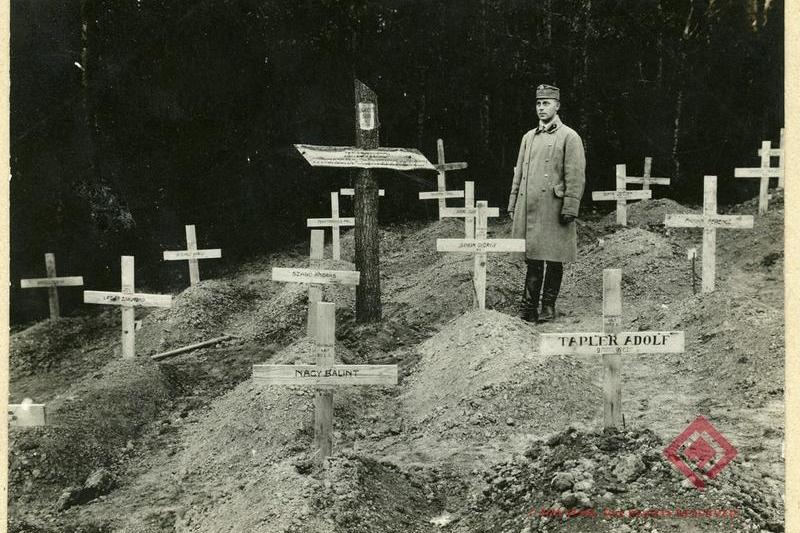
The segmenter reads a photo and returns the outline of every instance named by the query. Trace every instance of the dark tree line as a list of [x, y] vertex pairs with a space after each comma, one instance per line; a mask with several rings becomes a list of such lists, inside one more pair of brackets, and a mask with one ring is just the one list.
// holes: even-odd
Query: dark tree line
[[[588, 190], [612, 187], [616, 163], [627, 163], [630, 173], [641, 172], [644, 156], [654, 157], [654, 175], [673, 177], [673, 185], [654, 194], [698, 204], [703, 174], [719, 174], [721, 203], [737, 201], [755, 193], [757, 185], [731, 179], [734, 166], [754, 166], [761, 139], [776, 140], [783, 121], [783, 0], [463, 0], [447, 2], [414, 1], [132, 0], [25, 0], [11, 3], [12, 282], [44, 274], [43, 253], [55, 252], [63, 274], [83, 274], [91, 288], [118, 288], [119, 255], [137, 255], [137, 286], [164, 291], [185, 284], [185, 267], [161, 262], [161, 250], [183, 246], [183, 224], [196, 223], [200, 244], [223, 248], [225, 257], [235, 259], [270, 250], [306, 236], [305, 217], [327, 215], [330, 189], [352, 183], [349, 171], [308, 168], [291, 146], [297, 142], [343, 145], [353, 143], [353, 77], [366, 81], [379, 95], [382, 145], [416, 147], [434, 160], [438, 136], [444, 138], [447, 159], [469, 161], [469, 170], [452, 173], [453, 186], [474, 178], [478, 197], [504, 208], [521, 135], [535, 124], [534, 87], [549, 82], [562, 88], [562, 119], [581, 133], [586, 143]], [[434, 184], [433, 174], [382, 172], [381, 219], [386, 222], [434, 215], [434, 204], [416, 200], [417, 192]], [[46, 297], [12, 291], [12, 317], [18, 321], [46, 315]], [[65, 309], [78, 302], [80, 291], [64, 291]]]

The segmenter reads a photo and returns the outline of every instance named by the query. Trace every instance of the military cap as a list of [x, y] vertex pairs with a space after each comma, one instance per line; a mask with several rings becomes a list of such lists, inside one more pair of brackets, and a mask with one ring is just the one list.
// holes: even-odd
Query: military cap
[[560, 90], [556, 87], [551, 85], [544, 84], [537, 86], [536, 93], [536, 99], [545, 98], [554, 99], [560, 101]]

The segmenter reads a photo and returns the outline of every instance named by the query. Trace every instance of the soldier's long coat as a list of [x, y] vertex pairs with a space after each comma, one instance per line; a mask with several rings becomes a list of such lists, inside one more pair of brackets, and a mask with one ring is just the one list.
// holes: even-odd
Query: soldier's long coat
[[529, 131], [523, 136], [515, 169], [508, 209], [514, 212], [512, 226], [512, 237], [526, 239], [525, 259], [566, 262], [577, 260], [577, 238], [575, 221], [565, 225], [560, 222], [560, 213], [577, 216], [585, 184], [585, 156], [582, 141], [575, 131], [561, 123], [557, 115], [545, 131], [540, 127]]

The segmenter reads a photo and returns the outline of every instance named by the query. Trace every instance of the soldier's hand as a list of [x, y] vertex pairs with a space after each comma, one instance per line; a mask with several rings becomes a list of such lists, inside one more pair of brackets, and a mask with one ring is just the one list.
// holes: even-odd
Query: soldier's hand
[[576, 217], [574, 215], [561, 213], [563, 214], [560, 214], [560, 220], [561, 224], [565, 225], [570, 223], [574, 221]]

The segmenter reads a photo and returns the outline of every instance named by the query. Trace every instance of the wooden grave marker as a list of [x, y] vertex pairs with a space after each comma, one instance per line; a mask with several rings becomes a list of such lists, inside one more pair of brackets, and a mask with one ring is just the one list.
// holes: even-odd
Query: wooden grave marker
[[[474, 204], [474, 182], [467, 181], [464, 188], [465, 198], [465, 207], [447, 207], [439, 213], [441, 218], [465, 218], [465, 239], [475, 239], [475, 221], [478, 215], [478, 210]], [[485, 211], [486, 217], [499, 217], [499, 208], [490, 208], [486, 207]]]
[[379, 134], [380, 126], [377, 94], [356, 78], [354, 82], [356, 147], [316, 146], [300, 144], [294, 145], [310, 165], [316, 166], [360, 169], [355, 177], [355, 264], [362, 277], [356, 291], [356, 322], [373, 322], [381, 319], [379, 248], [378, 223], [378, 188], [375, 176], [371, 169], [378, 168], [401, 170], [436, 170], [432, 163], [418, 150], [402, 148], [387, 148], [379, 146]]
[[[770, 157], [778, 157], [778, 168], [780, 171], [780, 175], [778, 178], [778, 188], [784, 188], [784, 173], [785, 164], [784, 160], [785, 154], [784, 149], [785, 129], [781, 127], [780, 134], [779, 148], [770, 148], [768, 152]], [[762, 143], [762, 148], [758, 150], [758, 155], [762, 158], [765, 151]]]
[[22, 289], [37, 288], [48, 288], [50, 319], [57, 319], [60, 315], [60, 307], [57, 287], [64, 286], [83, 286], [83, 276], [57, 277], [55, 255], [52, 253], [45, 253], [46, 272], [47, 278], [24, 279], [20, 280]]
[[643, 173], [643, 177], [626, 176], [625, 180], [627, 184], [642, 184], [642, 190], [649, 190], [651, 184], [656, 185], [670, 185], [670, 178], [656, 177], [652, 177], [651, 173], [652, 171], [652, 157], [645, 157]]
[[320, 387], [315, 397], [314, 439], [313, 443], [315, 459], [321, 464], [332, 452], [333, 402], [333, 387], [347, 385], [374, 385], [393, 386], [397, 384], [398, 374], [397, 365], [354, 365], [336, 364], [334, 360], [335, 330], [335, 304], [321, 301], [316, 307], [317, 317], [316, 341], [318, 353], [315, 364], [276, 365], [262, 364], [253, 366], [253, 381], [265, 385], [294, 385]]
[[197, 243], [195, 225], [186, 225], [185, 229], [187, 245], [187, 249], [178, 251], [163, 251], [163, 257], [164, 261], [184, 260], [188, 261], [190, 277], [190, 285], [195, 285], [200, 282], [199, 265], [197, 260], [202, 259], [221, 258], [221, 249], [209, 249], [197, 250]]
[[[340, 196], [355, 196], [355, 189], [351, 188], [341, 188], [339, 191]], [[385, 195], [385, 190], [383, 189], [379, 189], [378, 192], [379, 197], [384, 197]]]
[[540, 335], [540, 353], [546, 355], [602, 355], [603, 367], [603, 428], [618, 428], [622, 426], [621, 393], [621, 354], [673, 353], [683, 353], [685, 348], [685, 337], [683, 331], [648, 331], [622, 332], [621, 269], [604, 269], [603, 274], [603, 327], [601, 332], [561, 333], [544, 333]]
[[46, 404], [36, 404], [27, 399], [19, 404], [8, 404], [7, 408], [9, 424], [13, 427], [30, 427], [43, 426], [47, 424], [46, 408]]
[[616, 190], [612, 191], [594, 191], [591, 198], [595, 201], [610, 201], [614, 200], [617, 202], [616, 213], [616, 220], [618, 225], [627, 226], [627, 201], [633, 200], [650, 199], [652, 196], [652, 191], [648, 190], [626, 190], [626, 164], [616, 165]]
[[469, 165], [465, 162], [455, 162], [445, 163], [444, 145], [442, 139], [437, 139], [437, 162], [436, 169], [438, 173], [437, 178], [437, 190], [433, 192], [419, 192], [419, 199], [423, 200], [434, 199], [438, 199], [439, 205], [439, 218], [443, 218], [443, 212], [446, 208], [446, 198], [460, 198], [465, 197], [465, 191], [448, 191], [446, 188], [446, 171], [465, 169]]
[[339, 201], [337, 192], [331, 192], [331, 218], [307, 218], [307, 227], [330, 227], [332, 230], [332, 255], [334, 260], [341, 260], [340, 232], [340, 227], [355, 226], [355, 218], [341, 218], [339, 210]]
[[667, 227], [690, 228], [702, 227], [704, 231], [703, 236], [702, 261], [702, 293], [712, 292], [715, 288], [716, 262], [716, 229], [752, 229], [754, 220], [752, 215], [717, 215], [717, 176], [704, 176], [704, 198], [703, 211], [702, 215], [690, 214], [667, 214], [664, 222]]
[[172, 304], [172, 295], [136, 293], [134, 287], [134, 256], [121, 256], [121, 292], [95, 291], [84, 291], [84, 303], [121, 306], [122, 320], [122, 358], [135, 358], [135, 307], [150, 307], [169, 308]]
[[438, 252], [447, 252], [470, 253], [474, 255], [473, 290], [478, 309], [485, 310], [486, 288], [487, 253], [506, 252], [526, 252], [525, 239], [488, 239], [488, 230], [487, 225], [489, 208], [486, 201], [479, 201], [476, 208], [477, 212], [475, 219], [475, 239], [437, 239], [436, 243]]
[[779, 178], [779, 186], [782, 186], [783, 181], [784, 169], [782, 166], [776, 167], [771, 167], [771, 158], [772, 152], [771, 145], [771, 141], [763, 141], [759, 153], [761, 160], [761, 166], [757, 168], [735, 168], [734, 173], [734, 178], [756, 178], [760, 179], [758, 214], [761, 215], [766, 214], [768, 209], [769, 193], [768, 191], [770, 178]]
[[360, 272], [356, 271], [332, 270], [319, 269], [319, 264], [323, 257], [323, 235], [322, 230], [312, 230], [311, 241], [311, 247], [310, 268], [306, 269], [300, 268], [287, 268], [273, 267], [272, 272], [272, 281], [309, 284], [309, 292], [307, 318], [307, 335], [312, 336], [316, 330], [316, 307], [323, 299], [323, 290], [322, 285], [337, 285], [358, 286], [360, 282]]

